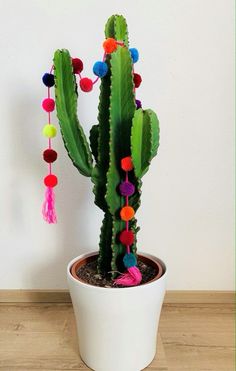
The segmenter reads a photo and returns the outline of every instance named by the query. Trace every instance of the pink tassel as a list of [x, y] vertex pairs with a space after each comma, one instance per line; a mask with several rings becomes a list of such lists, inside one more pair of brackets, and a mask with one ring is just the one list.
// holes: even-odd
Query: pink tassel
[[45, 200], [43, 204], [42, 211], [43, 216], [44, 220], [50, 224], [52, 223], [56, 223], [57, 221], [56, 213], [54, 203], [55, 205], [55, 197], [54, 192], [52, 187], [47, 187], [45, 194]]
[[126, 273], [123, 274], [113, 282], [118, 285], [129, 286], [134, 286], [139, 285], [142, 279], [142, 276], [140, 270], [135, 266], [128, 268]]

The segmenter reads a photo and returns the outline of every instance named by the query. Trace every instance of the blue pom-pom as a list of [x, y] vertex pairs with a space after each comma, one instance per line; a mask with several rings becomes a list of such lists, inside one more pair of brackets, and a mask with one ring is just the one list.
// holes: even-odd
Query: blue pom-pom
[[130, 51], [133, 62], [134, 63], [136, 63], [139, 59], [139, 53], [137, 49], [135, 48], [130, 48], [129, 51]]
[[127, 254], [129, 253], [125, 254], [124, 258], [123, 259], [124, 264], [126, 268], [129, 268], [137, 265], [137, 261], [136, 256], [132, 253]]
[[52, 87], [55, 84], [54, 75], [49, 73], [45, 73], [42, 78], [43, 83], [48, 87]]
[[94, 64], [93, 69], [93, 73], [97, 76], [101, 78], [105, 76], [106, 75], [108, 71], [108, 67], [106, 63], [101, 61], [98, 61]]

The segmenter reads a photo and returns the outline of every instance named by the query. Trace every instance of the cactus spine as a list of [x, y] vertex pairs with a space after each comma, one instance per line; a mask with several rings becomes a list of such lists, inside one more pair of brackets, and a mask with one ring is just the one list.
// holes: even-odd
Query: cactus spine
[[[141, 179], [146, 172], [152, 159], [156, 155], [159, 142], [159, 127], [157, 117], [153, 111], [140, 109], [136, 110], [133, 77], [133, 64], [130, 52], [128, 48], [128, 34], [126, 22], [123, 16], [113, 15], [107, 22], [105, 29], [105, 38], [113, 38], [124, 43], [124, 47], [119, 46], [112, 54], [106, 54], [106, 62], [109, 68], [107, 75], [101, 79], [98, 113], [98, 125], [94, 125], [90, 131], [89, 144], [77, 116], [77, 87], [69, 52], [65, 49], [56, 51], [54, 57], [55, 91], [57, 113], [65, 146], [72, 161], [82, 175], [89, 176], [94, 184], [93, 191], [95, 195], [95, 204], [105, 211], [101, 229], [99, 248], [98, 272], [113, 272], [113, 279], [115, 275], [115, 271], [122, 266], [122, 258], [125, 253], [125, 247], [119, 242], [118, 235], [125, 227], [125, 222], [120, 219], [119, 211], [124, 205], [124, 199], [116, 189], [124, 178], [120, 165], [121, 158], [132, 155], [134, 170], [130, 175], [130, 181], [136, 186], [136, 191], [129, 202], [136, 212], [140, 205]], [[136, 235], [138, 229], [136, 219], [131, 220], [130, 227]], [[131, 248], [132, 253], [136, 253], [136, 239]]]

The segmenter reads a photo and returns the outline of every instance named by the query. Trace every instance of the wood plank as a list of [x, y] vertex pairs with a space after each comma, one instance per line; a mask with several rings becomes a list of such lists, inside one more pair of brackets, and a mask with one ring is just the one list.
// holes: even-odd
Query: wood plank
[[214, 303], [212, 304], [223, 303], [229, 304], [235, 302], [235, 295], [234, 291], [218, 291], [210, 290], [212, 291], [204, 290], [192, 290], [194, 291], [188, 290], [170, 290], [166, 292], [165, 301], [165, 303], [169, 303], [167, 304], [174, 303], [172, 304], [179, 303], [204, 303], [209, 304]]
[[[71, 301], [70, 295], [68, 290], [0, 290], [0, 303], [32, 303], [36, 302], [41, 303], [70, 303]], [[222, 303], [229, 304], [235, 302], [235, 295], [233, 291], [190, 291], [186, 290], [182, 291], [175, 290], [173, 291], [167, 291], [165, 297], [164, 301], [166, 304], [185, 303], [197, 303], [195, 304], [202, 303], [210, 304], [213, 303]]]
[[[74, 370], [85, 371], [90, 369], [83, 363], [79, 355], [75, 322], [73, 310], [71, 304], [43, 304], [37, 303], [32, 305], [24, 303], [22, 304], [0, 305], [0, 369], [13, 371], [16, 370], [29, 371], [38, 370]], [[156, 371], [168, 371], [164, 350], [160, 336], [158, 338], [158, 350], [155, 358], [150, 366], [145, 370]]]
[[160, 325], [159, 329], [165, 351], [168, 366], [170, 371], [199, 371], [201, 370], [234, 371], [234, 316], [235, 308], [233, 304], [169, 304], [164, 306], [161, 317]]
[[[0, 370], [23, 371], [43, 370], [47, 371], [58, 370], [72, 370], [85, 371], [90, 369], [82, 362], [78, 351], [76, 330], [73, 309], [71, 303], [9, 303], [2, 303], [0, 307]], [[160, 319], [157, 354], [153, 362], [144, 370], [149, 371], [234, 371], [234, 313], [235, 309], [233, 304], [182, 304], [164, 304]]]

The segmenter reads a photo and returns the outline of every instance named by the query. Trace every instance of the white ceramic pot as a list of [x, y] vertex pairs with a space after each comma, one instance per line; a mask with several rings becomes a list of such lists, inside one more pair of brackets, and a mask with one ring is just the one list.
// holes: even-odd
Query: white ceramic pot
[[140, 371], [149, 365], [155, 356], [156, 350], [156, 341], [159, 318], [164, 297], [166, 281], [166, 271], [165, 264], [159, 259], [151, 255], [144, 253], [140, 254], [162, 264], [164, 268], [164, 273], [161, 278], [140, 286], [124, 288], [106, 288], [93, 286], [82, 282], [74, 278], [71, 274], [70, 270], [72, 265], [77, 261], [98, 253], [92, 253], [78, 256], [69, 263], [67, 269], [68, 282], [73, 305], [76, 319], [78, 334], [80, 355], [83, 360], [92, 370], [99, 371]]

